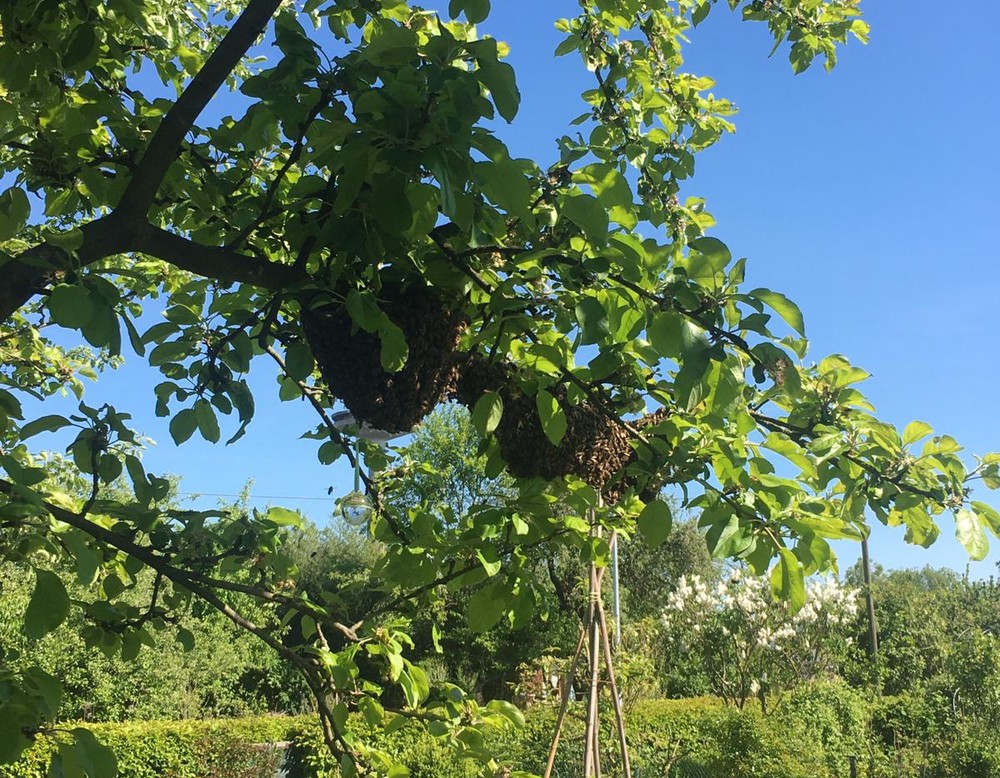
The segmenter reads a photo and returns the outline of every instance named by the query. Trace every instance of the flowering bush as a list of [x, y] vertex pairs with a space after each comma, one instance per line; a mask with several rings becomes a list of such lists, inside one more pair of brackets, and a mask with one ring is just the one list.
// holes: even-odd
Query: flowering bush
[[767, 693], [789, 688], [799, 682], [833, 674], [836, 663], [848, 644], [847, 627], [858, 609], [859, 590], [843, 586], [834, 577], [809, 581], [805, 606], [793, 613], [787, 602], [773, 600], [767, 577], [756, 577], [734, 568], [713, 585], [697, 576], [683, 576], [669, 597], [661, 618], [666, 647], [672, 656], [698, 657], [709, 675], [714, 693], [741, 709], [752, 697], [758, 697], [765, 708]]

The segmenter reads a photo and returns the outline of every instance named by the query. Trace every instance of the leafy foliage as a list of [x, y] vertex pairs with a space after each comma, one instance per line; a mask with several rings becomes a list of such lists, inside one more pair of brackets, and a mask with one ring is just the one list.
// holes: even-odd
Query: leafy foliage
[[[704, 201], [677, 197], [697, 154], [731, 131], [732, 104], [712, 94], [712, 79], [682, 72], [686, 36], [717, 4], [711, 0], [583, 2], [578, 17], [556, 22], [567, 35], [556, 54], [577, 54], [594, 78], [576, 136], [561, 137], [556, 165], [515, 158], [493, 132], [494, 120], [516, 121], [520, 93], [503, 44], [477, 31], [488, 26], [490, 2], [466, 0], [432, 12], [401, 2], [251, 0], [245, 4], [179, 0], [43, 3], [15, 0], [0, 8], [0, 172], [9, 186], [0, 196], [0, 350], [1, 555], [35, 577], [24, 629], [35, 640], [52, 633], [79, 607], [92, 623], [92, 642], [128, 660], [194, 602], [217, 611], [295, 666], [315, 696], [326, 742], [346, 776], [366, 767], [390, 772], [391, 758], [344, 728], [355, 707], [377, 726], [416, 716], [491, 770], [481, 731], [504, 712], [480, 705], [453, 686], [434, 687], [407, 652], [414, 644], [398, 606], [475, 585], [469, 626], [480, 631], [505, 618], [515, 628], [546, 609], [535, 552], [552, 545], [584, 562], [607, 563], [610, 548], [594, 525], [656, 545], [666, 538], [670, 512], [654, 500], [664, 482], [683, 487], [682, 509], [697, 511], [715, 557], [738, 557], [757, 573], [773, 568], [772, 591], [801, 605], [804, 577], [834, 564], [828, 540], [864, 536], [869, 513], [924, 546], [936, 539], [940, 514], [952, 511], [959, 538], [976, 558], [986, 553], [986, 531], [1000, 532], [1000, 514], [969, 494], [972, 480], [997, 488], [1000, 454], [967, 465], [957, 442], [916, 421], [901, 433], [878, 419], [856, 386], [868, 374], [839, 355], [806, 364], [803, 314], [778, 290], [742, 288], [745, 264], [716, 236]], [[127, 349], [161, 374], [155, 405], [175, 440], [237, 441], [257, 408], [245, 376], [254, 364], [274, 363], [282, 401], [304, 397], [318, 412], [317, 455], [324, 462], [356, 458], [354, 443], [330, 416], [341, 400], [363, 425], [406, 432], [440, 401], [455, 397], [471, 410], [486, 442], [487, 475], [516, 474], [516, 494], [500, 505], [473, 505], [461, 516], [424, 502], [400, 505], [382, 497], [386, 479], [365, 479], [374, 510], [370, 530], [386, 551], [377, 571], [384, 589], [398, 592], [352, 622], [337, 593], [300, 588], [287, 540], [300, 518], [285, 508], [239, 513], [182, 510], [170, 503], [170, 480], [150, 472], [126, 410], [82, 403], [72, 416], [35, 415], [30, 404], [117, 363]], [[868, 35], [856, 0], [727, 0], [729, 8], [765, 25], [799, 72], [819, 56], [832, 68], [838, 44]], [[56, 687], [48, 677], [2, 666], [0, 719], [10, 760], [55, 716]], [[51, 434], [64, 441], [83, 492], [52, 482], [40, 450]], [[67, 770], [102, 775], [108, 766], [85, 734], [63, 754]], [[368, 467], [383, 471], [391, 457], [370, 441], [359, 447]], [[97, 592], [75, 604], [57, 567]], [[278, 618], [255, 619], [257, 607], [296, 623], [298, 641], [288, 642]], [[142, 607], [127, 597], [148, 574], [155, 582]], [[147, 328], [143, 313], [161, 306], [165, 319]], [[228, 90], [232, 98], [207, 111], [211, 98]]]

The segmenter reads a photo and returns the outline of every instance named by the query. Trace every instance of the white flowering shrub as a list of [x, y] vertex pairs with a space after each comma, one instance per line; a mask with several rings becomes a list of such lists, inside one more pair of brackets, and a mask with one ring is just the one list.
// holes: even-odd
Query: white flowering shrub
[[789, 688], [799, 682], [834, 674], [836, 663], [847, 647], [849, 624], [858, 611], [859, 590], [841, 585], [836, 578], [815, 579], [808, 583], [806, 604], [794, 614], [786, 601], [774, 601], [767, 576], [756, 577], [735, 568], [713, 584], [696, 576], [683, 576], [669, 597], [661, 618], [666, 651], [674, 657], [698, 658], [710, 677], [714, 693], [740, 708], [756, 696], [764, 706], [768, 694]]

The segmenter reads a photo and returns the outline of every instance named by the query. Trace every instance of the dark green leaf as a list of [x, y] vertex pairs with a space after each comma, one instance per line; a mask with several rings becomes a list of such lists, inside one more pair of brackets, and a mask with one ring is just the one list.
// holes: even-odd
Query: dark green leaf
[[30, 215], [30, 204], [24, 191], [19, 187], [10, 187], [0, 194], [0, 242], [6, 241], [18, 234], [27, 221]]
[[48, 297], [48, 305], [53, 321], [61, 326], [76, 329], [80, 329], [93, 317], [95, 310], [90, 293], [86, 287], [76, 284], [58, 284]]
[[504, 586], [499, 583], [493, 583], [484, 587], [471, 596], [469, 602], [467, 614], [469, 627], [475, 632], [484, 632], [493, 626], [509, 608], [508, 598], [509, 594]]
[[176, 414], [171, 420], [169, 424], [169, 431], [175, 443], [179, 445], [187, 441], [198, 427], [198, 419], [194, 411], [190, 409], [183, 409]]
[[576, 317], [581, 329], [583, 344], [592, 344], [598, 342], [610, 333], [610, 320], [606, 310], [598, 299], [591, 297], [584, 297], [575, 307]]
[[210, 402], [202, 398], [195, 402], [193, 410], [199, 432], [205, 440], [214, 443], [218, 442], [220, 438], [220, 429], [217, 417], [213, 408]]
[[114, 778], [117, 774], [118, 768], [116, 756], [111, 749], [99, 742], [90, 730], [82, 728], [74, 728], [71, 732], [75, 740], [74, 746], [78, 763], [90, 778]]
[[26, 424], [22, 427], [20, 435], [22, 440], [25, 440], [43, 432], [49, 432], [61, 429], [67, 426], [71, 426], [72, 422], [64, 417], [59, 415], [47, 415]]
[[595, 197], [585, 194], [573, 194], [560, 197], [560, 206], [562, 215], [582, 230], [588, 241], [596, 247], [602, 247], [607, 244], [608, 238], [609, 217], [607, 212], [601, 203]]
[[23, 631], [29, 638], [40, 639], [57, 628], [68, 617], [70, 606], [70, 598], [60, 578], [50, 571], [35, 569], [36, 584], [24, 616]]
[[380, 361], [384, 370], [391, 373], [398, 372], [405, 366], [409, 353], [409, 348], [402, 330], [384, 315], [379, 326], [380, 348]]

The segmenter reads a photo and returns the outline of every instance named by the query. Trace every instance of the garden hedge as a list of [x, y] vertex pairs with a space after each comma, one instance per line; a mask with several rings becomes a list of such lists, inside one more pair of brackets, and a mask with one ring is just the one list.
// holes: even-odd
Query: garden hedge
[[[975, 738], [959, 737], [932, 753], [913, 747], [925, 722], [903, 716], [904, 699], [866, 700], [856, 691], [839, 684], [813, 684], [776, 700], [772, 714], [764, 716], [756, 709], [736, 710], [709, 698], [643, 701], [627, 712], [630, 750], [634, 778], [848, 778], [851, 755], [857, 756], [861, 775], [881, 778], [920, 774], [932, 778], [984, 778], [1000, 774], [1000, 746], [983, 731]], [[87, 725], [118, 757], [120, 778], [272, 778], [283, 758], [290, 778], [329, 778], [338, 774], [324, 750], [315, 721], [309, 717], [274, 717], [244, 719]], [[458, 761], [445, 745], [415, 725], [408, 725], [388, 736], [367, 732], [411, 770], [411, 778], [471, 778], [478, 774], [473, 763]], [[520, 770], [541, 773], [545, 763], [555, 717], [554, 709], [539, 706], [529, 711], [524, 729], [493, 732], [488, 742], [502, 763]], [[554, 778], [578, 778], [582, 761], [583, 708], [572, 708], [555, 764]], [[17, 764], [0, 766], [0, 778], [46, 778], [53, 743], [41, 737]], [[605, 713], [603, 774], [608, 778], [622, 775], [610, 709]], [[890, 730], [907, 742], [902, 748], [889, 742]], [[249, 746], [287, 741], [288, 749]], [[365, 726], [360, 720], [352, 720], [351, 728]]]

